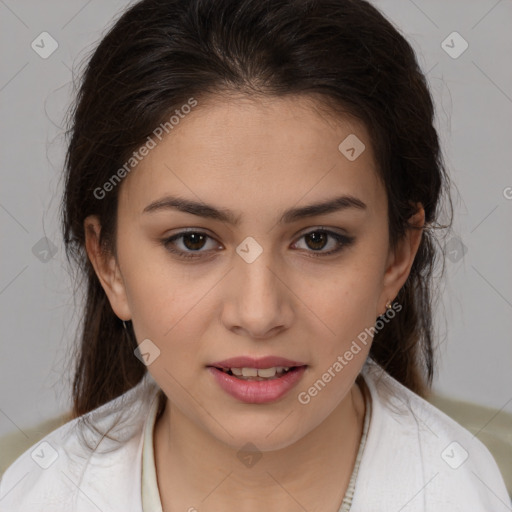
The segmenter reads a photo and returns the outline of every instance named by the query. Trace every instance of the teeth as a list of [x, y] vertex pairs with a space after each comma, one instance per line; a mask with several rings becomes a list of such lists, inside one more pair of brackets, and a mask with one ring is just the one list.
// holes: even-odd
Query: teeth
[[276, 377], [276, 373], [280, 377], [283, 373], [288, 371], [290, 367], [282, 367], [278, 366], [280, 367], [275, 367], [260, 369], [244, 367], [245, 368], [237, 368], [223, 369], [223, 371], [227, 373], [229, 370], [234, 375], [238, 377], [247, 378], [255, 377], [258, 378], [272, 378]]
[[245, 377], [256, 377], [258, 374], [258, 370], [254, 368], [242, 368], [242, 375]]
[[258, 369], [257, 372], [258, 376], [267, 378], [272, 377], [274, 377], [276, 374], [277, 368], [275, 367], [271, 367], [273, 368], [263, 369]]

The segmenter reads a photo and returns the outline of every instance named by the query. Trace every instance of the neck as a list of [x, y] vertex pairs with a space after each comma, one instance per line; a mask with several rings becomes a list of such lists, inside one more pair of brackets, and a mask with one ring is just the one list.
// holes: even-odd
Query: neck
[[155, 424], [154, 439], [155, 462], [160, 493], [164, 510], [194, 510], [193, 505], [201, 512], [211, 510], [238, 510], [247, 512], [258, 511], [265, 507], [273, 510], [278, 502], [280, 511], [305, 509], [309, 511], [338, 511], [350, 479], [361, 439], [365, 410], [364, 398], [358, 385], [354, 384], [351, 390], [326, 419], [298, 441], [282, 449], [264, 452], [256, 463], [243, 465], [238, 456], [238, 451], [215, 438], [192, 422], [167, 400], [164, 411]]

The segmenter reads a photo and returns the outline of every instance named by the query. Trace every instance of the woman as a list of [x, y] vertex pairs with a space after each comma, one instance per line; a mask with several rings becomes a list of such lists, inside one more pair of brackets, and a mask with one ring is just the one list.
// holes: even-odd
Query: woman
[[438, 255], [435, 236], [443, 192], [449, 200], [448, 183], [433, 122], [433, 102], [410, 45], [374, 7], [360, 0], [215, 0], [146, 0], [132, 6], [109, 31], [89, 61], [72, 114], [62, 214], [65, 242], [88, 284], [74, 386], [74, 418], [20, 457], [6, 472], [0, 484], [4, 510], [127, 511], [309, 510], [327, 512], [501, 510], [509, 498], [493, 457], [475, 437], [424, 400], [433, 377], [432, 274]]

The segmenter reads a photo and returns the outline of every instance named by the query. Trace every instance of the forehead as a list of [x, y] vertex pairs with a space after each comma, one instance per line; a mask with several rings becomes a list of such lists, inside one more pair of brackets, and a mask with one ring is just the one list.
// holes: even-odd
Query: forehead
[[309, 97], [253, 98], [235, 97], [215, 97], [197, 105], [190, 113], [183, 116], [175, 127], [140, 162], [124, 180], [120, 192], [120, 208], [127, 208], [139, 215], [149, 203], [167, 194], [178, 195], [198, 201], [212, 202], [240, 212], [254, 204], [266, 209], [286, 204], [307, 203], [342, 193], [360, 197], [366, 204], [378, 206], [384, 192], [378, 178], [376, 164], [368, 133], [363, 123], [350, 116], [328, 117], [320, 104]]

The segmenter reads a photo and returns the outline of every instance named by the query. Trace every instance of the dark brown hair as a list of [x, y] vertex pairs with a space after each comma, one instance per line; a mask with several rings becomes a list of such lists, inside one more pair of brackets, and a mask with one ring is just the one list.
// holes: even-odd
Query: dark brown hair
[[395, 300], [403, 307], [399, 314], [375, 334], [370, 356], [397, 380], [420, 395], [431, 385], [434, 366], [432, 309], [434, 268], [440, 252], [433, 230], [440, 227], [438, 222], [443, 191], [451, 204], [448, 178], [444, 169], [437, 133], [433, 125], [434, 109], [430, 93], [411, 46], [396, 28], [370, 3], [360, 0], [144, 0], [129, 8], [113, 25], [87, 62], [75, 103], [70, 111], [69, 142], [65, 170], [65, 188], [61, 212], [63, 232], [68, 259], [84, 280], [77, 279], [77, 286], [87, 288], [73, 383], [74, 416], [80, 416], [124, 393], [139, 382], [148, 369], [133, 355], [137, 344], [130, 323], [128, 336], [114, 313], [85, 252], [84, 218], [94, 213], [99, 216], [102, 227], [100, 242], [105, 251], [115, 254], [117, 200], [120, 185], [100, 199], [93, 192], [104, 185], [156, 128], [192, 97], [199, 101], [221, 94], [265, 95], [270, 96], [311, 95], [335, 116], [345, 112], [363, 121], [368, 130], [388, 199], [389, 237], [393, 247], [404, 234], [416, 203], [422, 203], [426, 217], [425, 231], [409, 276]]

